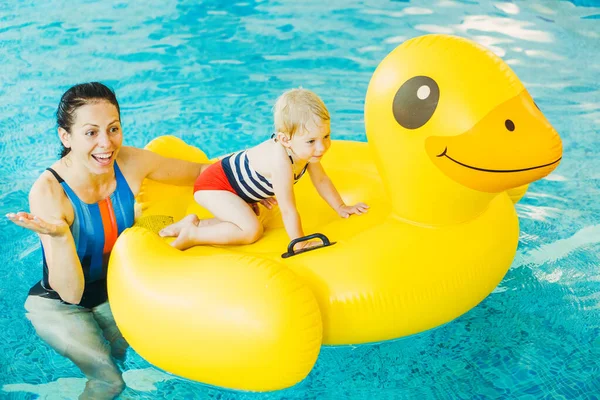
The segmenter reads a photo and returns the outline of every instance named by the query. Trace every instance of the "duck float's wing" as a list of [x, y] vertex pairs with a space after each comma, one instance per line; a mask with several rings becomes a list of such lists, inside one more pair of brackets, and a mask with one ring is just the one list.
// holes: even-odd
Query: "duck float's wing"
[[322, 325], [320, 311], [312, 291], [290, 270], [271, 261], [252, 256], [235, 254], [206, 254], [192, 255], [174, 249], [154, 233], [144, 228], [133, 227], [125, 231], [119, 238], [113, 251], [108, 272], [108, 285], [111, 308], [120, 331], [135, 351], [151, 363], [168, 372], [208, 384], [240, 390], [265, 391], [285, 388], [295, 384], [307, 376], [316, 361], [322, 341]]

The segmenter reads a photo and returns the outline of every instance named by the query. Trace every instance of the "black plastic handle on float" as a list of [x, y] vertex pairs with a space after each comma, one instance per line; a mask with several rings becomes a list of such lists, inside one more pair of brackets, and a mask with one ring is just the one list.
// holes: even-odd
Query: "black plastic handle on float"
[[[297, 238], [291, 241], [288, 246], [287, 253], [282, 254], [281, 258], [288, 258], [298, 254], [310, 251], [319, 249], [330, 246], [337, 242], [330, 242], [328, 238], [324, 234], [318, 233], [313, 234], [309, 235], [303, 237]], [[294, 252], [294, 246], [299, 243], [310, 240], [316, 238], [321, 239], [323, 245], [298, 250]]]

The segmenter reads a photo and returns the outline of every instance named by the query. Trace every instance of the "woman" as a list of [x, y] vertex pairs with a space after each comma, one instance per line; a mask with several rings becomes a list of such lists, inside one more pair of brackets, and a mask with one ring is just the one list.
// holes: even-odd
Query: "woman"
[[150, 179], [170, 184], [191, 186], [207, 165], [162, 157], [149, 151], [121, 145], [123, 139], [118, 102], [113, 91], [101, 83], [93, 82], [73, 86], [62, 96], [57, 112], [58, 134], [63, 146], [61, 157], [36, 180], [29, 194], [30, 211], [6, 215], [14, 223], [37, 233], [41, 239], [43, 256], [43, 279], [31, 288], [25, 304], [27, 315], [39, 336], [59, 353], [73, 361], [89, 379], [80, 399], [112, 399], [124, 389], [124, 381], [114, 359], [124, 358], [127, 344], [116, 327], [107, 299], [106, 276], [109, 255], [118, 235], [134, 223], [134, 199], [144, 179]]

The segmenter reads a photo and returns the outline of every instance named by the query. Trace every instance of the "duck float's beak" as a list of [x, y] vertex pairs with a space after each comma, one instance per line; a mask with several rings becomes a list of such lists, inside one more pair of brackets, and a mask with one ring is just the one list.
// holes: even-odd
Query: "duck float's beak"
[[521, 94], [498, 106], [468, 131], [456, 136], [432, 136], [426, 139], [425, 148], [430, 158], [437, 167], [450, 178], [465, 186], [478, 191], [496, 193], [532, 182], [546, 176], [556, 168], [562, 158], [562, 144], [559, 136], [537, 107], [528, 93], [524, 90]]

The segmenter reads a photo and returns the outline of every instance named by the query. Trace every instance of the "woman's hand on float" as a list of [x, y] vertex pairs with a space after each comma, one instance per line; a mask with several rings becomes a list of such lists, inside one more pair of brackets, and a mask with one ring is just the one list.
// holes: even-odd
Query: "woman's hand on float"
[[6, 217], [15, 224], [42, 235], [48, 235], [54, 237], [62, 236], [69, 233], [69, 225], [63, 220], [57, 220], [55, 223], [47, 222], [36, 216], [30, 213], [24, 212], [15, 213], [10, 213], [6, 214]]
[[344, 204], [337, 208], [337, 213], [343, 218], [348, 218], [351, 214], [361, 215], [367, 212], [369, 208], [369, 206], [364, 203], [361, 202], [351, 206], [348, 206]]

